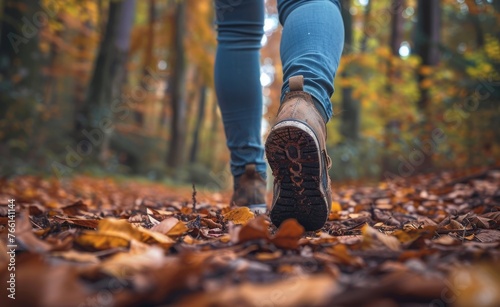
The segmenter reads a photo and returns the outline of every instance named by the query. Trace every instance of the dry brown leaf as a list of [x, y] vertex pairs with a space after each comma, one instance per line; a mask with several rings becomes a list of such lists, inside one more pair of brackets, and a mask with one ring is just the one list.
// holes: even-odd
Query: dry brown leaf
[[444, 235], [432, 241], [434, 243], [442, 245], [451, 246], [460, 245], [461, 243], [462, 242], [448, 235]]
[[[164, 260], [164, 253], [162, 249], [154, 246], [145, 246], [139, 244], [138, 248], [131, 247], [131, 252], [127, 253], [119, 253], [114, 255], [106, 260], [101, 264], [100, 269], [103, 272], [118, 278], [129, 278], [135, 274], [148, 270], [152, 270], [162, 267]], [[139, 242], [133, 241], [132, 246], [133, 246]]]
[[491, 212], [483, 214], [481, 214], [481, 217], [487, 218], [495, 221], [497, 226], [497, 228], [499, 224], [500, 226], [500, 211], [495, 211], [497, 212]]
[[500, 306], [500, 292], [497, 290], [500, 289], [500, 275], [497, 264], [487, 265], [483, 264], [470, 267], [465, 267], [455, 268], [451, 273], [449, 280], [451, 281], [449, 287], [457, 293], [456, 300], [457, 301], [452, 304], [458, 307], [481, 306], [486, 306], [491, 307], [496, 306]]
[[76, 262], [87, 263], [96, 264], [100, 262], [99, 258], [94, 254], [92, 253], [83, 252], [79, 251], [71, 250], [70, 251], [60, 252], [56, 252], [51, 254], [52, 256], [65, 259], [66, 260]]
[[272, 243], [281, 248], [288, 249], [296, 249], [299, 245], [299, 240], [304, 233], [304, 227], [298, 223], [295, 219], [288, 219], [283, 222], [280, 226], [274, 237], [271, 240]]
[[70, 216], [75, 216], [81, 214], [81, 212], [85, 212], [88, 211], [88, 206], [84, 204], [84, 203], [80, 200], [71, 205], [64, 207], [61, 208], [65, 214], [69, 215]]
[[377, 246], [384, 246], [394, 251], [400, 251], [400, 244], [397, 238], [393, 236], [386, 235], [374, 229], [367, 224], [362, 228], [363, 240], [363, 245], [367, 248], [371, 248]]
[[238, 234], [238, 239], [239, 243], [242, 243], [248, 241], [260, 239], [269, 239], [269, 233], [268, 226], [269, 228], [269, 223], [264, 216], [259, 216], [256, 218], [251, 220], [245, 225], [241, 229]]
[[61, 221], [62, 222], [66, 222], [69, 224], [82, 227], [96, 229], [98, 225], [100, 220], [92, 219], [87, 219], [71, 218], [67, 218], [59, 216], [55, 216], [54, 218]]
[[151, 231], [156, 232], [170, 236], [175, 237], [185, 234], [189, 229], [187, 227], [184, 222], [180, 221], [177, 219], [173, 217], [169, 217], [151, 228]]
[[[20, 215], [21, 216], [17, 219], [15, 237], [15, 241], [6, 243], [13, 245], [18, 243], [26, 249], [31, 252], [36, 253], [45, 253], [51, 250], [52, 246], [41, 240], [35, 236], [29, 217], [28, 210], [24, 210]], [[8, 237], [7, 240], [11, 240]]]
[[489, 243], [500, 242], [500, 230], [484, 229], [477, 233], [475, 234], [476, 238], [481, 242], [485, 243]]
[[142, 227], [138, 227], [139, 232], [142, 234], [141, 239], [142, 242], [149, 243], [156, 243], [166, 249], [170, 248], [175, 242], [174, 240], [173, 240], [169, 237], [168, 236], [158, 232], [151, 231]]
[[214, 293], [207, 292], [196, 295], [192, 295], [181, 301], [177, 306], [264, 306], [317, 306], [326, 304], [328, 298], [339, 291], [337, 284], [330, 276], [323, 274], [322, 275], [304, 276], [289, 278], [285, 280], [261, 285], [257, 284], [245, 283], [239, 286], [227, 287]]
[[234, 209], [223, 215], [225, 220], [226, 221], [230, 221], [236, 224], [244, 225], [245, 224], [250, 220], [254, 218], [254, 213], [247, 207], [240, 207], [235, 209]]
[[418, 229], [410, 228], [406, 228], [405, 226], [404, 230], [397, 230], [392, 233], [392, 235], [396, 237], [402, 244], [410, 244], [414, 242], [419, 239], [429, 239], [433, 237], [435, 233], [436, 227], [432, 226], [425, 226], [425, 227]]
[[342, 244], [337, 244], [330, 248], [326, 249], [326, 252], [330, 255], [334, 257], [336, 261], [336, 263], [359, 267], [363, 266], [364, 262], [363, 262], [362, 258], [351, 255], [348, 250], [346, 245]]
[[462, 224], [455, 220], [450, 220], [448, 224], [443, 227], [444, 229], [449, 230], [458, 230], [456, 231], [464, 230], [465, 228]]

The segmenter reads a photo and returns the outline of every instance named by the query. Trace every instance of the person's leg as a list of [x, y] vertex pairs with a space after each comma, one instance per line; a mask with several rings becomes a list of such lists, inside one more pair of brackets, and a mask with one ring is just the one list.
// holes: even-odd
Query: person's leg
[[263, 156], [264, 150], [261, 138], [261, 127], [263, 107], [262, 102], [262, 91], [260, 81], [260, 56], [261, 40], [263, 35], [264, 13], [264, 0], [215, 0], [218, 44], [215, 65], [215, 88], [222, 116], [228, 146], [231, 156], [231, 172], [236, 179], [245, 172], [245, 165], [255, 164], [257, 172], [265, 178], [266, 165]]
[[266, 155], [274, 177], [274, 191], [272, 207], [270, 215], [272, 222], [277, 226], [287, 219], [294, 218], [307, 230], [316, 230], [321, 228], [327, 220], [331, 204], [331, 188], [328, 173], [331, 164], [326, 149], [326, 123], [332, 115], [330, 97], [333, 93], [333, 83], [343, 47], [344, 29], [338, 1], [331, 0], [278, 0], [278, 8], [283, 30], [280, 54], [283, 66], [284, 82], [282, 89], [281, 106], [274, 124], [266, 141]]
[[344, 39], [344, 28], [340, 10], [341, 6], [338, 0], [278, 0], [279, 19], [283, 26], [283, 31], [280, 49], [281, 59], [283, 67], [283, 83], [281, 100], [283, 101], [286, 93], [290, 91], [288, 81], [290, 77], [298, 75], [304, 76], [304, 91], [313, 96], [315, 103], [321, 114], [328, 121], [332, 115], [332, 110], [330, 98], [334, 91], [333, 83], [343, 49]]
[[215, 0], [218, 37], [218, 43], [214, 75], [216, 92], [222, 115], [224, 127], [231, 159], [231, 170], [234, 180], [234, 192], [230, 203], [239, 206], [247, 206], [255, 212], [266, 212], [265, 194], [266, 190], [266, 164], [263, 157], [264, 153], [261, 136], [261, 127], [263, 107], [262, 100], [262, 91], [260, 81], [260, 52], [264, 20], [264, 0]]

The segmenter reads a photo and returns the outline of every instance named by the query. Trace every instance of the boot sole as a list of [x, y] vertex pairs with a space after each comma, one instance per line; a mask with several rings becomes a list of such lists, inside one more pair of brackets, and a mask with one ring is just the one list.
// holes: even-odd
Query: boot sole
[[319, 229], [323, 227], [328, 217], [329, 204], [327, 204], [326, 195], [321, 183], [321, 178], [323, 178], [321, 160], [321, 152], [318, 139], [313, 131], [304, 123], [296, 121], [284, 121], [275, 125], [268, 136], [265, 147], [266, 155], [277, 184], [275, 188], [274, 202], [271, 210], [270, 217], [274, 225], [278, 226], [284, 221], [291, 218], [295, 219], [308, 231]]

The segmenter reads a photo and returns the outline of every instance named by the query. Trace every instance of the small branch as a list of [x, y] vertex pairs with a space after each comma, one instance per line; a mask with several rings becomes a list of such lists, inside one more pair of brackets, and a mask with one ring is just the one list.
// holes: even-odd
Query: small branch
[[196, 212], [196, 206], [197, 202], [196, 197], [197, 192], [195, 186], [194, 182], [192, 186], [193, 190], [192, 194], [193, 208], [193, 212]]

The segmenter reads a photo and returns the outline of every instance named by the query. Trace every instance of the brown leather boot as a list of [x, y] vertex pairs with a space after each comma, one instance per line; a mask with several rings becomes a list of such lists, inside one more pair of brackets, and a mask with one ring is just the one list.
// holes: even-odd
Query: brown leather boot
[[250, 164], [245, 166], [245, 173], [235, 180], [234, 192], [230, 203], [237, 206], [248, 206], [253, 212], [264, 213], [267, 211], [267, 207], [265, 198], [266, 194], [266, 182], [256, 170], [255, 164]]
[[328, 175], [328, 170], [331, 165], [331, 161], [326, 151], [326, 128], [324, 120], [314, 105], [312, 98], [309, 94], [303, 91], [303, 76], [294, 76], [289, 79], [290, 92], [286, 96], [278, 112], [276, 123], [271, 130], [265, 145], [266, 155], [274, 176], [274, 182], [273, 199], [270, 217], [273, 223], [278, 227], [285, 219], [294, 218], [307, 230], [316, 230], [321, 228], [327, 220], [331, 203], [331, 194], [330, 179]]

